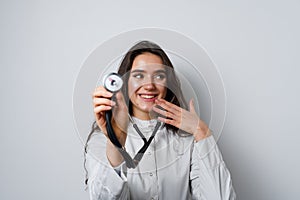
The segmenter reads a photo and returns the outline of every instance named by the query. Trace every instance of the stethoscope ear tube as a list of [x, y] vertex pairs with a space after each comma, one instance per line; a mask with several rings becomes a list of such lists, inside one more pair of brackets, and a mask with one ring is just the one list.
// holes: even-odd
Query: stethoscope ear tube
[[[137, 163], [141, 160], [144, 154], [152, 141], [153, 140], [156, 133], [161, 125], [161, 124], [162, 123], [158, 122], [155, 127], [153, 132], [148, 141], [143, 136], [144, 143], [143, 147], [140, 149], [134, 158], [134, 161]], [[135, 123], [134, 126], [135, 124], [134, 128], [135, 128], [137, 132], [140, 132], [137, 126], [136, 125]]]

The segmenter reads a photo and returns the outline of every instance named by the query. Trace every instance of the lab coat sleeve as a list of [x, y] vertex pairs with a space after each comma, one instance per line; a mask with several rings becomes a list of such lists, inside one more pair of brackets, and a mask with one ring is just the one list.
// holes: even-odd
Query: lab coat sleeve
[[214, 139], [212, 135], [207, 138], [194, 143], [194, 147], [192, 151], [190, 178], [191, 189], [192, 197], [193, 199], [210, 200], [236, 200], [236, 195], [234, 190], [232, 184], [230, 173], [225, 164], [222, 158], [222, 156]]
[[[88, 178], [88, 188], [89, 192], [90, 200], [111, 199], [129, 199], [129, 190], [127, 182], [126, 174], [120, 168], [124, 168], [124, 166], [120, 166], [116, 171], [110, 164], [106, 156], [106, 137], [100, 132], [95, 132], [91, 138], [88, 144], [88, 148], [86, 156], [86, 166]], [[126, 169], [123, 170], [126, 171]]]

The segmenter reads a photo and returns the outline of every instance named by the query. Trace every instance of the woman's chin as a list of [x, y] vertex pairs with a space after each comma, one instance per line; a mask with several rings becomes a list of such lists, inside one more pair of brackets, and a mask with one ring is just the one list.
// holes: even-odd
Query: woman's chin
[[152, 106], [148, 106], [144, 108], [140, 109], [144, 112], [150, 114], [152, 111], [153, 113], [152, 109], [153, 105]]
[[152, 119], [157, 118], [157, 113], [153, 111], [152, 107], [155, 105], [153, 104], [154, 105], [141, 106], [138, 108], [134, 108], [133, 106], [133, 112], [135, 117], [142, 119]]

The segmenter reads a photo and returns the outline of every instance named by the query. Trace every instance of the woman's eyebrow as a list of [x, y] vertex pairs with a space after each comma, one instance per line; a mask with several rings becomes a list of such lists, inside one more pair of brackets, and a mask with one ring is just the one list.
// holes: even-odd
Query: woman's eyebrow
[[[139, 72], [146, 73], [146, 71], [142, 69], [134, 69], [136, 70], [132, 70], [131, 73], [135, 73]], [[166, 73], [166, 70], [162, 69], [161, 69], [154, 71], [154, 73]]]
[[156, 70], [155, 73], [166, 73], [166, 70], [162, 69], [158, 70]]
[[132, 70], [131, 73], [140, 72], [145, 72], [145, 70], [139, 69], [134, 69], [136, 70]]

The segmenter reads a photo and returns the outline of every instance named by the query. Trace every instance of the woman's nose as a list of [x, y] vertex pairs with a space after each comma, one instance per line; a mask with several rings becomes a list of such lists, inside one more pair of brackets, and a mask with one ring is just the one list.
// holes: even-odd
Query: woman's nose
[[148, 83], [143, 86], [143, 87], [148, 90], [154, 89], [155, 87], [154, 83]]
[[150, 89], [154, 89], [155, 88], [155, 84], [152, 77], [148, 77], [147, 80], [146, 79], [143, 85], [144, 88], [149, 90]]

